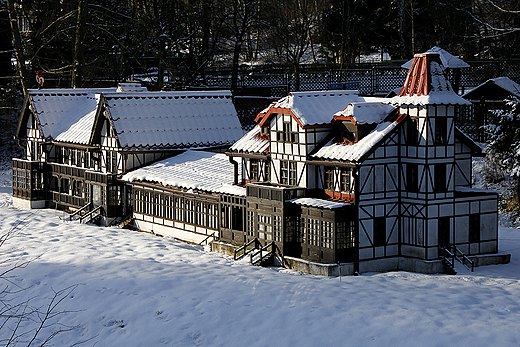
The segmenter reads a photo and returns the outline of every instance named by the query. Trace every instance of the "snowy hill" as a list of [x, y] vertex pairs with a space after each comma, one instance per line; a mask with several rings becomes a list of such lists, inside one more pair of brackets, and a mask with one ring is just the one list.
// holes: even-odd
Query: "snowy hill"
[[[64, 313], [51, 320], [53, 324], [39, 336], [43, 339], [60, 326], [72, 329], [58, 335], [50, 342], [56, 346], [132, 346], [402, 346], [438, 346], [454, 344], [464, 346], [519, 345], [518, 324], [520, 316], [520, 234], [516, 229], [500, 228], [500, 251], [512, 254], [511, 264], [476, 268], [474, 273], [461, 270], [458, 275], [427, 275], [403, 272], [380, 273], [338, 278], [315, 277], [288, 270], [254, 267], [245, 262], [235, 262], [229, 257], [165, 238], [123, 229], [99, 227], [66, 222], [62, 212], [51, 210], [20, 210], [10, 206], [9, 168], [3, 167], [0, 191], [0, 229], [5, 232], [22, 219], [15, 237], [2, 247], [1, 261], [11, 259], [34, 259], [26, 268], [17, 269], [10, 281], [18, 288], [27, 288], [16, 297], [32, 297], [31, 305], [44, 306], [55, 291], [78, 285], [58, 307]], [[0, 340], [6, 339], [11, 332], [4, 326], [0, 331]]]

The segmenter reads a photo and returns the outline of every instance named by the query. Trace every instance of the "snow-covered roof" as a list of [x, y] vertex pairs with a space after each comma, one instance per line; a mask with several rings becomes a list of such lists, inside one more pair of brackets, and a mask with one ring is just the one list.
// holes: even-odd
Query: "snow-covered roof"
[[270, 141], [268, 137], [261, 134], [261, 127], [257, 124], [252, 130], [247, 133], [230, 147], [229, 150], [233, 152], [253, 153], [264, 154], [269, 152], [270, 146]]
[[[465, 62], [461, 59], [438, 47], [434, 46], [424, 53], [439, 53], [441, 61], [443, 66], [447, 68], [466, 68], [471, 66]], [[412, 59], [407, 62], [401, 66], [402, 68], [409, 69], [412, 65], [414, 59]]]
[[[234, 171], [234, 166], [225, 154], [200, 151], [188, 150], [176, 156], [130, 172], [124, 175], [121, 179], [130, 182], [147, 182], [160, 184], [166, 187], [170, 186], [182, 188], [190, 190], [197, 190], [214, 193], [224, 193], [242, 196], [246, 196], [246, 188], [233, 185]], [[239, 167], [239, 175], [242, 169]]]
[[315, 198], [296, 198], [298, 199], [288, 200], [291, 202], [296, 204], [311, 207], [313, 207], [331, 209], [335, 209], [351, 205], [350, 203], [343, 203], [326, 200]]
[[334, 160], [338, 160], [352, 162], [359, 162], [366, 153], [367, 153], [395, 128], [399, 122], [397, 121], [390, 122], [383, 122], [377, 125], [375, 129], [357, 142], [351, 144], [347, 144], [330, 142], [318, 150], [312, 157], [313, 159]]
[[506, 94], [510, 94], [517, 97], [520, 97], [520, 85], [507, 77], [499, 77], [497, 78], [490, 79], [468, 92], [463, 95], [463, 98], [468, 99], [475, 100], [475, 99], [479, 100], [483, 96], [487, 96], [487, 99], [492, 98], [499, 97], [503, 97], [506, 95], [503, 93], [493, 93], [488, 91], [490, 90], [488, 87], [496, 86], [502, 89]]
[[124, 83], [119, 83], [117, 88], [117, 92], [143, 92], [147, 91], [147, 88], [141, 86], [141, 83], [137, 82], [122, 82]]
[[405, 83], [398, 95], [388, 100], [393, 105], [452, 105], [470, 105], [470, 103], [455, 93], [446, 77], [444, 68], [442, 64], [438, 53], [426, 53], [422, 54], [416, 54], [412, 65], [409, 70]]
[[323, 124], [331, 122], [334, 114], [344, 109], [349, 104], [359, 100], [358, 91], [352, 90], [341, 90], [343, 91], [294, 92], [274, 103], [260, 113], [267, 113], [270, 109], [279, 108], [290, 110], [302, 126], [318, 124]]
[[104, 93], [104, 99], [122, 148], [148, 148], [153, 147], [166, 148], [200, 148], [221, 145], [230, 145], [242, 136], [243, 132], [229, 91], [200, 91], [196, 92], [170, 92]]
[[39, 122], [44, 137], [53, 139], [59, 141], [81, 144], [88, 144], [94, 121], [99, 99], [96, 97], [96, 93], [115, 92], [116, 88], [103, 88], [101, 89], [47, 89], [43, 90], [29, 89], [28, 94], [33, 112], [36, 116]]
[[395, 107], [389, 104], [384, 104], [380, 102], [354, 102], [348, 105], [345, 109], [341, 111], [336, 113], [335, 116], [351, 117], [356, 123], [361, 124], [368, 124], [379, 123], [385, 119], [390, 113], [396, 109]]
[[518, 97], [520, 97], [520, 85], [507, 77], [500, 77], [492, 79], [491, 80], [492, 82], [505, 90]]

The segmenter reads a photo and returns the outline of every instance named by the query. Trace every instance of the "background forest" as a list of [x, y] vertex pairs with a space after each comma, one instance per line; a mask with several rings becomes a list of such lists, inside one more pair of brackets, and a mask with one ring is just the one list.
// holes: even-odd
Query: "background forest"
[[186, 86], [211, 67], [233, 67], [231, 89], [236, 85], [237, 71], [241, 63], [253, 61], [288, 65], [297, 71], [301, 65], [310, 63], [331, 64], [336, 68], [352, 67], [359, 55], [375, 52], [388, 52], [393, 59], [407, 59], [436, 45], [468, 61], [488, 59], [508, 59], [520, 57], [520, 3], [516, 0], [321, 0], [205, 0], [0, 0], [0, 74], [4, 87], [15, 73], [12, 69], [13, 48], [17, 48], [21, 71], [27, 87], [36, 87], [35, 73], [40, 70], [47, 76], [60, 79], [60, 87], [89, 87], [100, 84], [102, 80], [122, 81], [137, 73], [146, 73], [153, 68], [157, 76], [155, 88], [162, 89], [165, 74], [181, 79]]
[[9, 147], [6, 153], [14, 153], [19, 149], [11, 139], [16, 127], [25, 88], [38, 88], [37, 75], [42, 74], [45, 80], [44, 88], [61, 87], [105, 87], [133, 79], [144, 80], [149, 90], [184, 89], [193, 86], [204, 86], [205, 76], [221, 72], [228, 88], [236, 92], [241, 75], [254, 64], [273, 72], [291, 72], [297, 81], [293, 85], [298, 91], [300, 71], [319, 68], [323, 71], [359, 67], [359, 55], [374, 53], [394, 59], [383, 63], [399, 65], [414, 54], [438, 46], [467, 61], [520, 59], [520, 1], [514, 0], [181, 0], [0, 0], [0, 145]]

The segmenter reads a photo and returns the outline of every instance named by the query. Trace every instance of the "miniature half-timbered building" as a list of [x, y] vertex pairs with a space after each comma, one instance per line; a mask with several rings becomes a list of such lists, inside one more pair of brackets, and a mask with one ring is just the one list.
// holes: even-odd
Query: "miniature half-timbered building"
[[275, 102], [257, 115], [255, 127], [243, 136], [229, 92], [159, 92], [133, 91], [93, 90], [30, 90], [19, 127], [18, 138], [26, 143], [27, 159], [13, 159], [13, 199], [16, 205], [29, 207], [48, 206], [66, 207], [80, 211], [83, 206], [99, 208], [107, 219], [131, 216], [136, 228], [197, 243], [211, 242], [213, 249], [232, 249], [249, 245], [270, 245], [281, 254], [286, 265], [295, 268], [318, 266], [329, 269], [333, 263], [344, 274], [369, 271], [404, 270], [424, 272], [444, 271], [449, 255], [477, 259], [480, 264], [498, 262], [498, 226], [497, 193], [472, 189], [472, 156], [481, 155], [482, 149], [456, 127], [456, 119], [461, 107], [470, 103], [455, 93], [448, 82], [438, 52], [415, 55], [404, 86], [396, 96], [388, 99], [359, 96], [357, 91], [295, 92]]
[[222, 232], [221, 240], [229, 242], [246, 241], [257, 238], [265, 242], [275, 241], [285, 255], [321, 263], [353, 263], [351, 271], [372, 271], [398, 269], [430, 271], [437, 260], [454, 251], [471, 256], [498, 253], [497, 193], [472, 189], [472, 155], [481, 155], [481, 148], [456, 128], [455, 119], [460, 108], [470, 103], [455, 94], [447, 79], [438, 53], [417, 54], [410, 68], [405, 84], [397, 96], [386, 100], [360, 97], [350, 91], [293, 93], [268, 107], [258, 115], [256, 127], [230, 148], [226, 155], [242, 163], [243, 183], [246, 187], [247, 222], [244, 231]]
[[13, 159], [13, 205], [30, 208], [45, 207], [90, 211], [90, 219], [100, 215], [107, 222], [120, 219], [132, 213], [129, 202], [131, 191], [125, 191], [124, 184], [117, 179], [128, 171], [191, 149], [201, 149], [223, 151], [243, 134], [231, 97], [231, 93], [227, 91], [195, 92], [148, 92], [138, 84], [124, 83], [117, 88], [101, 89], [61, 89], [29, 90], [26, 99], [16, 138], [26, 147], [26, 159]]

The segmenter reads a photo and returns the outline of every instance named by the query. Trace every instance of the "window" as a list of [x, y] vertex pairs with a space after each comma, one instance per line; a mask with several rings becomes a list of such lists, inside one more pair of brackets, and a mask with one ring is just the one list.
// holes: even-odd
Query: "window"
[[434, 191], [438, 193], [441, 192], [446, 192], [447, 189], [446, 184], [447, 186], [446, 169], [446, 164], [435, 164], [434, 167]]
[[114, 206], [118, 206], [122, 204], [122, 197], [121, 186], [109, 186], [108, 189], [108, 204]]
[[418, 187], [418, 165], [414, 163], [408, 163], [406, 164], [407, 176], [407, 190], [411, 192], [416, 192], [419, 190]]
[[322, 225], [323, 229], [321, 234], [321, 238], [320, 245], [323, 248], [327, 248], [332, 249], [333, 247], [333, 241], [334, 237], [333, 230], [333, 226], [332, 222], [324, 221], [322, 221]]
[[337, 243], [336, 248], [338, 249], [355, 248], [355, 221], [344, 221], [336, 223], [337, 233]]
[[298, 142], [298, 132], [293, 132], [291, 122], [284, 122], [283, 125], [283, 129], [277, 133], [277, 141], [281, 142], [296, 143]]
[[171, 220], [173, 219], [173, 197], [170, 195], [166, 195], [164, 200], [165, 208], [165, 218]]
[[272, 227], [271, 216], [259, 214], [257, 216], [257, 229], [259, 233], [259, 238], [263, 238], [263, 239], [271, 241], [272, 239]]
[[40, 146], [38, 142], [31, 142], [31, 160], [34, 161], [39, 161], [41, 157], [40, 148]]
[[77, 153], [76, 155], [77, 150], [76, 149], [72, 149], [74, 150], [71, 150], [71, 165], [77, 165], [77, 160], [76, 162], [77, 157]]
[[419, 141], [418, 140], [419, 133], [418, 130], [418, 120], [419, 119], [410, 117], [407, 123], [407, 144], [410, 145], [417, 145]]
[[233, 206], [231, 208], [231, 229], [239, 231], [243, 231], [243, 207]]
[[259, 163], [258, 159], [250, 159], [250, 173], [249, 177], [250, 181], [258, 181], [259, 179]]
[[73, 159], [74, 161], [74, 165], [77, 165], [78, 167], [82, 167], [83, 157], [83, 151], [79, 150], [74, 150], [74, 152], [73, 154], [75, 158]]
[[264, 172], [265, 170], [264, 176], [264, 180], [265, 182], [269, 182], [270, 180], [270, 162], [268, 159], [264, 164]]
[[254, 225], [255, 227], [254, 218], [254, 213], [255, 212], [247, 210], [248, 225], [248, 229], [247, 230], [248, 236], [255, 236], [255, 232]]
[[443, 145], [447, 144], [447, 119], [443, 117], [444, 118], [435, 118], [435, 145]]
[[112, 173], [117, 173], [117, 152], [106, 151], [106, 171]]
[[67, 178], [62, 178], [61, 180], [61, 184], [60, 193], [67, 194], [69, 194], [69, 179]]
[[480, 214], [471, 214], [469, 217], [469, 242], [471, 243], [480, 242]]
[[332, 167], [324, 167], [324, 189], [329, 190], [334, 190], [334, 168]]
[[69, 164], [70, 150], [71, 149], [66, 148], [62, 148], [62, 163], [65, 164]]
[[376, 246], [381, 246], [386, 244], [386, 218], [384, 217], [378, 217], [374, 219], [373, 240], [373, 245]]
[[281, 177], [280, 184], [295, 186], [297, 183], [297, 164], [296, 162], [284, 161], [280, 161], [280, 167]]
[[351, 168], [342, 168], [341, 171], [341, 191], [343, 192], [347, 192], [347, 193], [351, 191]]
[[438, 219], [438, 241], [439, 247], [443, 248], [447, 248], [449, 246], [450, 242], [450, 218], [448, 217], [442, 217]]
[[306, 219], [302, 218], [303, 240], [309, 245], [315, 246], [319, 246], [320, 226], [320, 221], [316, 219], [310, 218]]
[[73, 181], [72, 194], [77, 197], [81, 197], [82, 195], [82, 188], [83, 186], [81, 181], [75, 181], [77, 180]]
[[295, 162], [289, 162], [289, 185], [294, 186], [297, 184], [297, 163]]
[[274, 215], [273, 218], [273, 228], [274, 240], [278, 242], [282, 242], [282, 229], [281, 216], [277, 215]]

